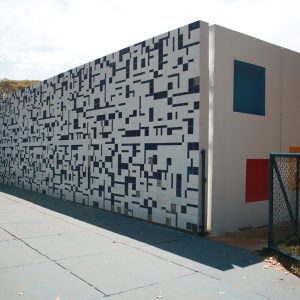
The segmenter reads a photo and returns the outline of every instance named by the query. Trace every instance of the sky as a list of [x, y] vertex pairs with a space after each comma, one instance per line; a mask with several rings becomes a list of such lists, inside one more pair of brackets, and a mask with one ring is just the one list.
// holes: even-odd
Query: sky
[[210, 25], [217, 24], [296, 51], [300, 53], [300, 0], [165, 0], [18, 0], [0, 0], [0, 78], [19, 79], [32, 79], [43, 80], [65, 71], [149, 38], [198, 20], [207, 21]]

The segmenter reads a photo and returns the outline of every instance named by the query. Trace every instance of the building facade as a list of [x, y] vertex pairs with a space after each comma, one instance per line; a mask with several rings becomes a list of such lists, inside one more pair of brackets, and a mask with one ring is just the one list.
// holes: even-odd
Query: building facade
[[[130, 216], [190, 231], [201, 232], [203, 221], [207, 230], [213, 233], [235, 230], [242, 227], [262, 225], [267, 223], [268, 203], [268, 154], [275, 151], [299, 151], [300, 135], [297, 129], [300, 123], [300, 54], [215, 25], [210, 27], [205, 22], [197, 21], [80, 66], [10, 95], [1, 103], [0, 128], [0, 178], [2, 183]], [[203, 166], [200, 151], [205, 149], [209, 162]], [[200, 170], [204, 168], [207, 181], [204, 185]], [[206, 192], [203, 200], [203, 187]]]
[[[134, 45], [48, 79], [34, 86], [11, 95], [2, 105], [0, 149], [1, 181], [6, 184], [13, 185], [40, 193], [171, 226], [194, 231], [199, 231], [199, 165], [200, 133], [201, 66], [202, 46], [208, 48], [207, 23], [196, 22]], [[208, 64], [206, 56], [203, 63]], [[205, 41], [201, 43], [202, 35]]]

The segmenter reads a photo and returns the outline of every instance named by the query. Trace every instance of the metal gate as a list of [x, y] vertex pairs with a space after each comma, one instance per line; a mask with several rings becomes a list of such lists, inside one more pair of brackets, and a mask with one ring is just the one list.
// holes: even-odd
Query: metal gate
[[276, 250], [286, 255], [291, 256], [300, 261], [299, 209], [300, 158], [300, 154], [288, 153], [270, 153], [270, 190], [269, 213], [269, 229], [268, 244], [269, 248]]

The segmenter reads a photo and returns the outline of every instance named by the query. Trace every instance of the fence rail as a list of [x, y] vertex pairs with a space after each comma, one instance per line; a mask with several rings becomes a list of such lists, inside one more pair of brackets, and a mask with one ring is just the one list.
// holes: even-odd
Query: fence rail
[[269, 229], [268, 244], [269, 248], [276, 250], [286, 255], [291, 256], [300, 262], [300, 242], [299, 209], [300, 158], [300, 154], [290, 153], [270, 153], [270, 190], [269, 213]]

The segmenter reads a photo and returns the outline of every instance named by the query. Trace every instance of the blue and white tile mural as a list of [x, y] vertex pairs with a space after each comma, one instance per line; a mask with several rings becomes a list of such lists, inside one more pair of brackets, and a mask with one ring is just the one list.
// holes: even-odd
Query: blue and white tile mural
[[200, 74], [200, 22], [195, 22], [111, 54], [43, 81], [33, 87], [25, 89], [11, 95], [1, 103], [0, 130], [0, 170], [1, 182], [63, 199], [74, 201], [131, 216], [193, 231], [198, 231], [199, 177], [199, 162]]

